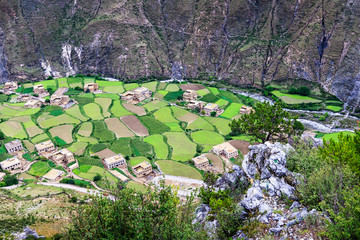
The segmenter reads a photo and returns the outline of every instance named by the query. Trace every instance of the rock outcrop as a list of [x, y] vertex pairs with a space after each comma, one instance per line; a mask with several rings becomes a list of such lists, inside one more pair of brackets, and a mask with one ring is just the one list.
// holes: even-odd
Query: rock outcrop
[[35, 229], [32, 229], [28, 226], [23, 229], [23, 232], [19, 233], [16, 233], [12, 234], [12, 237], [17, 240], [31, 239], [45, 239], [45, 237], [43, 236], [39, 236], [36, 231]]

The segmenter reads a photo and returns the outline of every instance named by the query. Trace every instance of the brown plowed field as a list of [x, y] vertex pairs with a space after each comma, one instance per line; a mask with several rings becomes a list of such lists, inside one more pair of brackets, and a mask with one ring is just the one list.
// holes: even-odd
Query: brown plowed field
[[123, 123], [137, 135], [140, 136], [145, 136], [149, 135], [149, 133], [146, 127], [143, 126], [141, 122], [140, 122], [136, 116], [132, 115], [127, 115], [129, 116], [124, 116], [120, 118]]
[[184, 91], [189, 90], [197, 90], [195, 91], [199, 90], [207, 88], [206, 87], [200, 84], [182, 84], [181, 86], [180, 84], [180, 88]]

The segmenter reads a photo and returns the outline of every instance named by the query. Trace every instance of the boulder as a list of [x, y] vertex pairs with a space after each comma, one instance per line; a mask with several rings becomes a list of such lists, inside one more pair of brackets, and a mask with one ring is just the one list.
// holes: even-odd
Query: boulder
[[275, 235], [275, 236], [279, 236], [281, 232], [283, 229], [283, 227], [279, 227], [275, 228], [270, 228], [269, 231], [271, 233]]
[[208, 214], [211, 209], [208, 205], [204, 204], [201, 204], [195, 211], [195, 219], [193, 220], [193, 224], [200, 223], [204, 222]]

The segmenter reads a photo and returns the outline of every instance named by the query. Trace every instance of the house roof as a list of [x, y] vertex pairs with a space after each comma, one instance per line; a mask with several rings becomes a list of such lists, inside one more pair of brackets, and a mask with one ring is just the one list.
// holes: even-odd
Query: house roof
[[121, 161], [125, 160], [123, 156], [124, 155], [118, 154], [113, 156], [112, 156], [104, 159], [104, 160], [107, 164], [111, 164]]
[[232, 145], [228, 142], [224, 142], [224, 143], [214, 146], [213, 149], [222, 150], [223, 150], [229, 153], [236, 151], [238, 150]]
[[48, 141], [43, 142], [35, 145], [36, 150], [37, 149], [41, 149], [49, 147], [53, 147], [55, 145], [50, 141], [52, 140], [48, 140]]
[[10, 142], [5, 144], [5, 148], [10, 148], [15, 147], [21, 145], [22, 145], [21, 141], [17, 139], [18, 140], [14, 140]]
[[191, 160], [193, 160], [195, 164], [202, 164], [206, 162], [210, 162], [209, 161], [203, 154], [201, 155], [196, 157]]
[[10, 167], [16, 164], [21, 163], [19, 159], [17, 157], [13, 157], [1, 162], [0, 164], [3, 170], [4, 169]]
[[51, 169], [48, 173], [46, 173], [43, 177], [50, 180], [54, 180], [60, 176], [61, 176], [65, 173], [63, 171], [55, 169]]
[[218, 105], [213, 103], [209, 103], [203, 108], [209, 110], [213, 110], [219, 107], [218, 106]]

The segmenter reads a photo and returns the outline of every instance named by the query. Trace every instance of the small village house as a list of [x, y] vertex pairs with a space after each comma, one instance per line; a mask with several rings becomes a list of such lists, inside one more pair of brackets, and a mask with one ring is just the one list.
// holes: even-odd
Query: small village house
[[209, 166], [209, 161], [205, 156], [204, 154], [201, 155], [196, 157], [192, 159], [196, 168], [200, 169], [205, 168]]
[[244, 106], [241, 107], [239, 111], [240, 114], [249, 114], [253, 111], [254, 111], [252, 107], [249, 107], [244, 105]]
[[136, 104], [141, 102], [148, 98], [150, 98], [152, 94], [152, 92], [148, 90], [148, 89], [144, 87], [141, 87], [134, 90], [128, 91], [123, 94], [122, 93], [121, 100], [127, 101], [125, 102], [129, 103]]
[[109, 169], [113, 169], [114, 168], [119, 167], [121, 168], [126, 167], [126, 161], [122, 154], [117, 154], [115, 155], [104, 159], [105, 167]]
[[21, 168], [21, 162], [17, 157], [14, 157], [10, 158], [4, 161], [0, 162], [0, 165], [3, 170], [10, 171]]
[[51, 169], [50, 171], [46, 173], [43, 177], [43, 179], [46, 179], [51, 181], [55, 181], [62, 177], [62, 176], [66, 173], [62, 171], [57, 169]]
[[134, 174], [138, 177], [146, 176], [152, 172], [152, 169], [151, 164], [146, 161], [143, 161], [143, 162], [136, 165], [132, 167], [132, 170]]
[[92, 93], [98, 90], [99, 86], [98, 87], [98, 83], [85, 83], [84, 86], [84, 92], [88, 92]]
[[186, 90], [183, 94], [183, 100], [186, 101], [193, 101], [197, 99], [197, 91], [193, 90]]
[[76, 162], [72, 164], [69, 166], [68, 167], [70, 171], [71, 171], [79, 167], [79, 165], [77, 161]]
[[195, 110], [198, 109], [201, 111], [203, 109], [204, 103], [205, 102], [199, 101], [189, 101], [189, 103], [187, 105], [188, 108], [191, 109]]
[[40, 155], [48, 155], [53, 153], [56, 149], [54, 145], [51, 141], [52, 140], [48, 140], [48, 141], [43, 142], [35, 145], [35, 148], [39, 154]]
[[6, 174], [4, 172], [0, 172], [0, 183], [2, 181]]
[[10, 82], [6, 82], [4, 86], [3, 90], [5, 94], [10, 94], [14, 92], [18, 87], [18, 83], [14, 81], [8, 81]]
[[17, 103], [18, 102], [26, 102], [32, 99], [34, 97], [29, 94], [22, 94], [20, 95], [16, 98]]
[[204, 112], [205, 110], [205, 115], [208, 116], [210, 116], [212, 112], [216, 112], [217, 116], [220, 112], [221, 114], [222, 109], [220, 108], [219, 107], [217, 104], [211, 103], [206, 104], [203, 108]]
[[65, 148], [54, 153], [49, 157], [50, 159], [51, 160], [58, 164], [62, 163], [66, 165], [67, 164], [75, 161], [75, 160], [74, 156], [72, 152]]
[[70, 97], [66, 95], [64, 95], [67, 91], [69, 89], [65, 88], [59, 88], [54, 92], [55, 93], [51, 95], [50, 102], [51, 105], [55, 105], [59, 106], [68, 104], [70, 101]]
[[49, 95], [49, 92], [47, 92], [43, 85], [44, 84], [40, 84], [38, 85], [34, 85], [33, 87], [33, 91], [34, 93], [39, 95], [39, 97], [45, 97]]
[[28, 101], [24, 104], [25, 109], [26, 108], [40, 108], [43, 104], [44, 103], [37, 99], [32, 99]]
[[231, 158], [235, 158], [238, 156], [238, 152], [236, 148], [228, 142], [224, 142], [224, 143], [214, 146], [211, 151], [215, 153], [216, 155], [220, 156], [222, 155], [229, 159]]
[[20, 151], [24, 149], [24, 148], [20, 140], [15, 140], [5, 144], [5, 147], [9, 154], [12, 154], [18, 151]]

